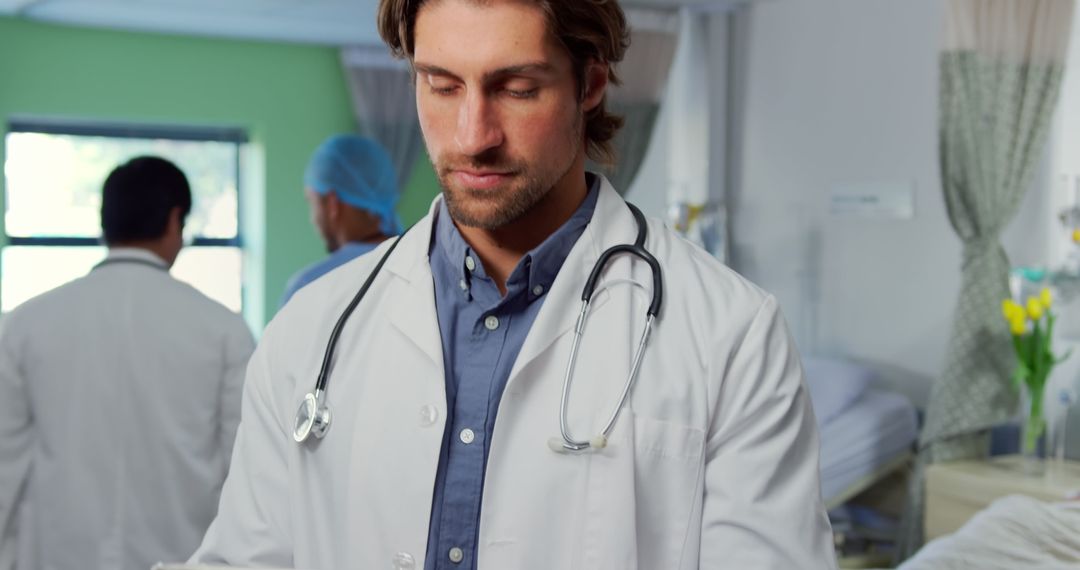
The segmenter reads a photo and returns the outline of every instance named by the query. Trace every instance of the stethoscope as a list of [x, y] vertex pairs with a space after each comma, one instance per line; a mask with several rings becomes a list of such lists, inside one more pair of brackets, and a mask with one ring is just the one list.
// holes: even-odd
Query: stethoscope
[[[615, 245], [603, 252], [594, 265], [581, 294], [582, 303], [575, 327], [573, 342], [564, 378], [559, 411], [561, 438], [551, 438], [547, 443], [552, 450], [560, 453], [602, 449], [607, 446], [608, 440], [638, 375], [646, 346], [662, 303], [662, 271], [657, 259], [643, 247], [647, 237], [647, 226], [644, 216], [638, 208], [627, 202], [637, 224], [637, 235], [634, 244]], [[570, 432], [567, 421], [567, 409], [573, 373], [593, 295], [601, 274], [612, 258], [620, 254], [629, 254], [645, 261], [650, 267], [653, 284], [651, 302], [647, 311], [645, 325], [632, 360], [632, 366], [616, 404], [601, 432], [588, 440], [576, 440]], [[390, 246], [338, 319], [328, 341], [314, 390], [304, 396], [297, 411], [292, 438], [301, 445], [313, 435], [317, 440], [325, 437], [332, 419], [330, 408], [326, 403], [326, 393], [331, 364], [340, 334], [349, 317], [366, 294], [382, 267], [405, 235], [405, 231]]]

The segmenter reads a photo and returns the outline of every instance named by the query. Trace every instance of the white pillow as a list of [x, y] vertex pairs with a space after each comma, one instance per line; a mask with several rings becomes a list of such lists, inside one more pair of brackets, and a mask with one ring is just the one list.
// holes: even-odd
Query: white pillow
[[868, 367], [844, 359], [819, 357], [809, 357], [803, 359], [806, 382], [819, 428], [838, 416], [862, 396], [868, 386], [876, 378], [876, 373]]

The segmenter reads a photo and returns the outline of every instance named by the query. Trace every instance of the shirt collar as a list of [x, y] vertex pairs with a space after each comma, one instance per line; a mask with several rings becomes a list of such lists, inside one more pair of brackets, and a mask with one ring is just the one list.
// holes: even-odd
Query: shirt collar
[[168, 265], [163, 259], [156, 254], [146, 249], [131, 247], [114, 247], [109, 249], [106, 260], [134, 259], [148, 262], [156, 265], [160, 265], [162, 268], [167, 269]]
[[[582, 203], [566, 222], [539, 245], [525, 254], [511, 273], [507, 281], [508, 294], [526, 284], [530, 299], [540, 296], [550, 287], [568, 254], [591, 219], [597, 203], [602, 177], [586, 172], [588, 188], [586, 196]], [[433, 253], [437, 250], [448, 261], [460, 283], [465, 285], [462, 289], [469, 289], [473, 274], [478, 277], [486, 277], [480, 259], [473, 252], [452, 221], [444, 198], [439, 203], [435, 221]]]

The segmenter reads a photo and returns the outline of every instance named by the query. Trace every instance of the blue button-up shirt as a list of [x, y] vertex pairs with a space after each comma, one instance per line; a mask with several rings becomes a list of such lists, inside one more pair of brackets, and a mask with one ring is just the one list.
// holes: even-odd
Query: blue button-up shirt
[[581, 206], [557, 231], [523, 257], [508, 278], [504, 297], [453, 223], [444, 202], [439, 206], [429, 256], [434, 279], [437, 313], [443, 348], [448, 414], [433, 497], [425, 570], [475, 569], [485, 470], [498, 406], [514, 362], [552, 284], [565, 259], [591, 219], [599, 192], [600, 177], [588, 174], [589, 190]]

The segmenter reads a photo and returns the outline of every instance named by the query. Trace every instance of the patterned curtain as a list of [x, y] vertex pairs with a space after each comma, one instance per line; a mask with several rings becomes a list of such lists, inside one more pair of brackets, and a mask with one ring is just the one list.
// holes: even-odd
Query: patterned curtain
[[939, 64], [940, 81], [939, 154], [942, 183], [950, 222], [963, 244], [962, 281], [944, 369], [932, 389], [898, 551], [899, 560], [910, 556], [923, 544], [924, 469], [935, 462], [984, 457], [988, 452], [989, 428], [1008, 419], [1015, 410], [1015, 398], [1009, 379], [1013, 364], [1009, 333], [1000, 314], [1000, 302], [1009, 296], [1008, 280], [1009, 262], [999, 240], [1000, 233], [1013, 216], [1029, 186], [1044, 146], [1064, 70], [1074, 0], [947, 0], [946, 5], [946, 38]]

